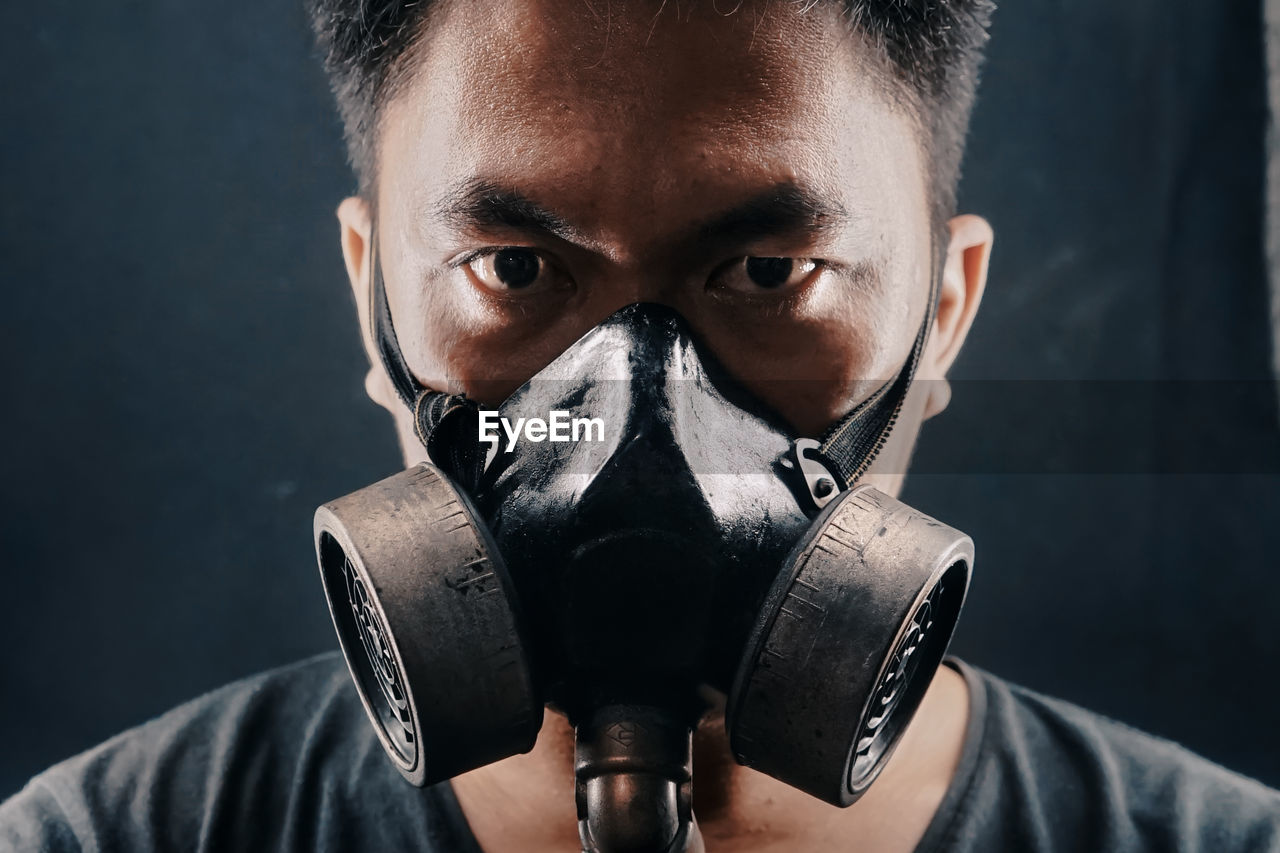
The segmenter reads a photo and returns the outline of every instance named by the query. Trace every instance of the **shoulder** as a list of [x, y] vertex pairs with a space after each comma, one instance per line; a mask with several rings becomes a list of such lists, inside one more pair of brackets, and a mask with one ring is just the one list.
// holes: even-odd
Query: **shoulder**
[[1179, 746], [1075, 706], [1008, 683], [978, 669], [955, 662], [971, 688], [971, 725], [956, 781], [927, 840], [941, 849], [1280, 851], [1280, 793], [1211, 762]]
[[[400, 844], [385, 835], [399, 823], [425, 840], [439, 828], [439, 792], [424, 794], [405, 783], [383, 755], [339, 654], [327, 654], [235, 683], [194, 700], [43, 772], [0, 808], [0, 849], [89, 850], [352, 849], [336, 840], [342, 836], [375, 838], [400, 849], [429, 849], [421, 842]], [[368, 827], [390, 808], [400, 808], [396, 821]]]

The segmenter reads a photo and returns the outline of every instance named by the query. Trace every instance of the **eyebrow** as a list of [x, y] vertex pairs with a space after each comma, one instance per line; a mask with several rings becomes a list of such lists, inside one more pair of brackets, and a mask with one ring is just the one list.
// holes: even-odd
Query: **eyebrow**
[[[697, 225], [691, 241], [698, 245], [740, 244], [775, 235], [802, 235], [815, 237], [848, 221], [850, 216], [843, 206], [791, 181], [775, 185]], [[592, 241], [560, 215], [532, 200], [517, 190], [482, 179], [472, 179], [462, 183], [436, 203], [434, 213], [447, 225], [459, 230], [502, 228], [542, 232], [567, 241], [585, 245]]]
[[716, 216], [699, 227], [696, 240], [704, 244], [746, 243], [762, 238], [777, 235], [801, 235], [816, 236], [844, 224], [850, 218], [843, 206], [793, 182], [783, 182]]
[[465, 182], [444, 196], [435, 206], [435, 213], [446, 225], [459, 230], [500, 227], [530, 231], [542, 231], [567, 241], [582, 242], [581, 234], [563, 218], [512, 188], [500, 186], [482, 179], [473, 179]]

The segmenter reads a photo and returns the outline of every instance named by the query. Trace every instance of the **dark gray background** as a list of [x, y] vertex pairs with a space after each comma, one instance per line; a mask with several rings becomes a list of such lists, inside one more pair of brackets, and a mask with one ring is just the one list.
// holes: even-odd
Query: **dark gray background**
[[[362, 397], [363, 358], [340, 261], [333, 207], [351, 187], [330, 102], [294, 2], [171, 3], [154, 0], [100, 4], [54, 1], [7, 6], [0, 38], [2, 344], [4, 355], [0, 656], [0, 797], [46, 765], [225, 681], [335, 646], [310, 551], [312, 508], [399, 467], [389, 421]], [[988, 215], [999, 234], [988, 298], [959, 369], [954, 408], [926, 430], [906, 499], [972, 534], [978, 545], [978, 573], [955, 650], [992, 671], [1183, 742], [1225, 764], [1280, 785], [1280, 630], [1280, 512], [1275, 403], [1269, 377], [1262, 236], [1264, 96], [1260, 9], [1252, 2], [1011, 0], [999, 15], [963, 189], [964, 207]], [[1115, 403], [1153, 393], [1159, 400], [1131, 411]]]

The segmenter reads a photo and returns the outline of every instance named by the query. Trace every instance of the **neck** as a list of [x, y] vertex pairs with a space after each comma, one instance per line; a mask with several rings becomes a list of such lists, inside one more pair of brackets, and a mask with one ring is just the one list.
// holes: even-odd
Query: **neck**
[[[940, 667], [918, 711], [880, 777], [860, 800], [847, 809], [837, 809], [760, 773], [737, 765], [730, 754], [727, 736], [721, 720], [702, 725], [694, 735], [694, 814], [707, 848], [760, 853], [795, 850], [847, 850], [854, 839], [862, 850], [914, 851], [939, 806], [958, 766], [968, 717], [968, 691], [962, 677], [946, 666]], [[579, 849], [574, 799], [573, 732], [562, 715], [548, 713], [535, 748], [529, 753], [499, 762], [453, 779], [454, 790], [474, 834], [484, 850], [570, 851]]]

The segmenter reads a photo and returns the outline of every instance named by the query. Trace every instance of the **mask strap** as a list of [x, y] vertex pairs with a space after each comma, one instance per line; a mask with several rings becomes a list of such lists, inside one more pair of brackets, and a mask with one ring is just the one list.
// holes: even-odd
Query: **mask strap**
[[371, 228], [371, 294], [370, 317], [372, 337], [382, 364], [398, 396], [414, 415], [414, 432], [434, 463], [470, 485], [478, 474], [484, 457], [477, 448], [478, 426], [478, 406], [464, 395], [454, 395], [425, 388], [416, 380], [402, 353], [392, 320], [377, 248], [376, 228]]
[[935, 264], [925, 318], [918, 332], [909, 355], [899, 374], [858, 405], [823, 435], [819, 451], [829, 470], [841, 479], [840, 488], [847, 488], [865, 473], [885, 444], [899, 416], [918, 367], [936, 314], [940, 278], [944, 264], [935, 239]]

